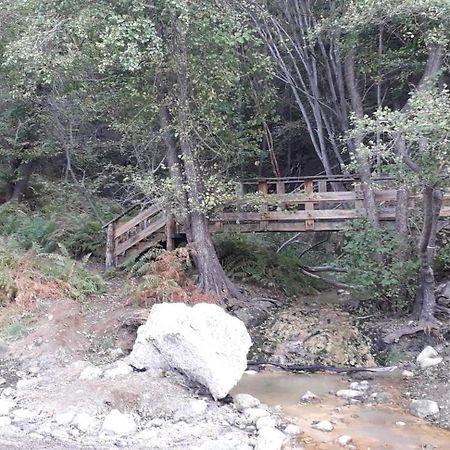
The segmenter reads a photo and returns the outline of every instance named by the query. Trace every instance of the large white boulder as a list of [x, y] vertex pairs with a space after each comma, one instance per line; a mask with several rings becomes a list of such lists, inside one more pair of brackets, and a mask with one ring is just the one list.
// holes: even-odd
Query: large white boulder
[[153, 306], [147, 322], [138, 329], [138, 334], [133, 350], [128, 359], [128, 363], [138, 369], [164, 369], [172, 368], [180, 370], [190, 379], [207, 387], [214, 398], [219, 399], [225, 397], [240, 379], [247, 366], [247, 354], [251, 344], [251, 339], [244, 324], [238, 319], [226, 313], [223, 309], [216, 305], [202, 303], [192, 307], [181, 303], [164, 303]]
[[417, 357], [417, 362], [422, 369], [424, 369], [440, 364], [443, 360], [432, 346], [427, 346]]

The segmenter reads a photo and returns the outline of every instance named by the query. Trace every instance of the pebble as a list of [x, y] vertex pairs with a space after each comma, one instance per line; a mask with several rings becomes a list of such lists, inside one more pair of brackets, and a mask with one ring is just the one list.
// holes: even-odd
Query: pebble
[[92, 380], [97, 379], [101, 377], [103, 373], [103, 371], [100, 367], [92, 366], [87, 366], [81, 373], [79, 377], [80, 380]]
[[104, 375], [106, 379], [107, 378], [113, 379], [122, 376], [126, 376], [133, 372], [133, 371], [132, 367], [123, 361], [118, 361], [115, 363], [115, 367], [113, 367], [105, 371]]
[[317, 399], [317, 395], [310, 391], [307, 391], [301, 398], [301, 400], [305, 402], [309, 402]]
[[406, 423], [402, 421], [398, 421], [395, 423], [396, 425], [401, 427], [406, 426]]
[[286, 440], [286, 435], [277, 429], [272, 427], [263, 427], [259, 432], [255, 448], [255, 450], [281, 450]]
[[15, 390], [11, 387], [8, 387], [4, 389], [2, 393], [2, 396], [9, 397], [14, 395], [15, 394]]
[[265, 427], [273, 427], [273, 428], [277, 426], [277, 422], [274, 418], [269, 416], [264, 416], [266, 417], [260, 417], [256, 422], [256, 428], [259, 430]]
[[102, 428], [102, 432], [108, 434], [115, 434], [120, 436], [132, 434], [136, 431], [137, 427], [133, 417], [129, 414], [124, 414], [116, 409], [114, 409], [107, 415], [103, 423]]
[[245, 409], [252, 408], [257, 408], [261, 404], [260, 400], [248, 394], [237, 394], [233, 399], [234, 404], [239, 411], [244, 411]]
[[424, 399], [426, 400], [412, 400], [410, 406], [410, 412], [414, 415], [418, 417], [423, 418], [435, 415], [439, 413], [439, 407], [437, 403], [433, 401]]
[[300, 428], [296, 425], [292, 424], [290, 424], [286, 426], [284, 430], [285, 433], [292, 436], [300, 434], [301, 432]]
[[338, 437], [336, 441], [339, 445], [344, 447], [348, 445], [352, 442], [352, 437], [348, 435], [342, 435]]
[[348, 389], [344, 389], [336, 392], [336, 394], [338, 397], [350, 399], [361, 397], [362, 393], [362, 392], [358, 390]]
[[334, 428], [331, 422], [327, 420], [323, 420], [315, 423], [313, 423], [312, 427], [321, 431], [331, 432]]
[[412, 371], [404, 370], [402, 373], [402, 377], [405, 378], [412, 378], [414, 377], [414, 373]]
[[269, 412], [261, 408], [249, 408], [244, 410], [244, 413], [247, 420], [252, 423], [256, 423], [257, 420], [262, 417], [269, 416]]
[[364, 391], [369, 389], [370, 387], [370, 385], [368, 381], [364, 380], [360, 382], [352, 382], [350, 385], [351, 390]]
[[80, 431], [84, 432], [88, 432], [90, 429], [94, 427], [96, 420], [95, 418], [86, 413], [81, 413], [77, 414], [74, 418], [72, 422], [73, 425], [77, 427]]

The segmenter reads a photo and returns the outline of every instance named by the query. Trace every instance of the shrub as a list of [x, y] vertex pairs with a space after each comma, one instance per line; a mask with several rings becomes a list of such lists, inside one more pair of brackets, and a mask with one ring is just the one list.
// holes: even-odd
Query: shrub
[[301, 260], [294, 254], [287, 255], [276, 253], [274, 248], [258, 236], [228, 233], [214, 235], [214, 241], [219, 258], [227, 274], [233, 279], [263, 287], [279, 289], [289, 295], [300, 295], [312, 291], [317, 282], [306, 277], [300, 272]]
[[374, 299], [394, 310], [399, 310], [408, 307], [415, 294], [417, 279], [417, 271], [419, 267], [419, 261], [415, 257], [407, 259], [398, 257], [401, 253], [404, 243], [398, 233], [384, 229], [375, 229], [365, 220], [357, 220], [352, 222], [349, 230], [344, 235], [343, 253], [340, 259], [340, 265], [348, 271], [343, 280], [356, 287], [360, 292], [368, 294]]

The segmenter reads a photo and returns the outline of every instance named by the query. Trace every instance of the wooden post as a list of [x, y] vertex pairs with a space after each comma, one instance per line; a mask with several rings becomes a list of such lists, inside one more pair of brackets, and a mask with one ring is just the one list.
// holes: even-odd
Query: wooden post
[[[313, 194], [313, 180], [311, 179], [306, 179], [305, 182], [305, 193], [311, 195]], [[309, 219], [305, 220], [305, 229], [308, 230], [314, 230], [315, 224], [315, 223], [314, 219]], [[313, 211], [314, 209], [314, 201], [307, 201], [309, 202], [305, 202], [305, 211]]]
[[[258, 191], [263, 194], [268, 194], [268, 185], [267, 181], [263, 180], [265, 181], [258, 181]], [[261, 220], [260, 223], [260, 231], [267, 231], [267, 227], [268, 223], [267, 220]], [[264, 214], [268, 212], [268, 207], [267, 203], [265, 203], [261, 206], [260, 211], [261, 215], [264, 216]]]
[[176, 232], [176, 222], [173, 214], [168, 214], [167, 216], [166, 227], [166, 250], [171, 251], [175, 250], [175, 239], [174, 239]]
[[[277, 195], [283, 195], [286, 193], [286, 189], [285, 182], [281, 181], [278, 181], [276, 184], [276, 191]], [[280, 202], [280, 206], [282, 210], [285, 210], [286, 208], [286, 203]]]
[[108, 224], [107, 232], [106, 251], [106, 255], [105, 262], [106, 270], [112, 269], [116, 265], [115, 246], [115, 222]]
[[[318, 190], [319, 194], [322, 193], [326, 193], [327, 191], [327, 181], [323, 180], [320, 180], [318, 183]], [[323, 210], [327, 210], [329, 208], [329, 204], [326, 202], [319, 202], [319, 209]]]

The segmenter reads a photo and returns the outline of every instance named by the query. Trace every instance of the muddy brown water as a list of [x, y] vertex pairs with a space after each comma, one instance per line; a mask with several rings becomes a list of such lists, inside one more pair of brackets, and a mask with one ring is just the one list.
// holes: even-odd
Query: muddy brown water
[[[300, 437], [300, 444], [307, 450], [321, 450], [342, 449], [335, 441], [341, 435], [351, 435], [355, 446], [360, 450], [405, 450], [430, 449], [450, 450], [450, 431], [443, 430], [411, 415], [400, 408], [359, 402], [351, 404], [335, 396], [334, 392], [340, 389], [349, 388], [349, 381], [341, 375], [325, 374], [289, 374], [277, 372], [263, 372], [253, 375], [245, 375], [231, 394], [244, 393], [251, 394], [270, 406], [280, 405], [285, 415], [295, 417], [303, 433]], [[395, 397], [403, 387], [399, 375], [377, 375], [375, 380], [370, 381], [376, 392], [390, 392]], [[311, 428], [312, 422], [319, 420], [331, 420], [335, 426], [332, 432], [322, 432]], [[299, 399], [307, 390], [315, 393], [321, 400], [317, 403], [299, 403]], [[396, 424], [403, 421], [404, 425]]]

